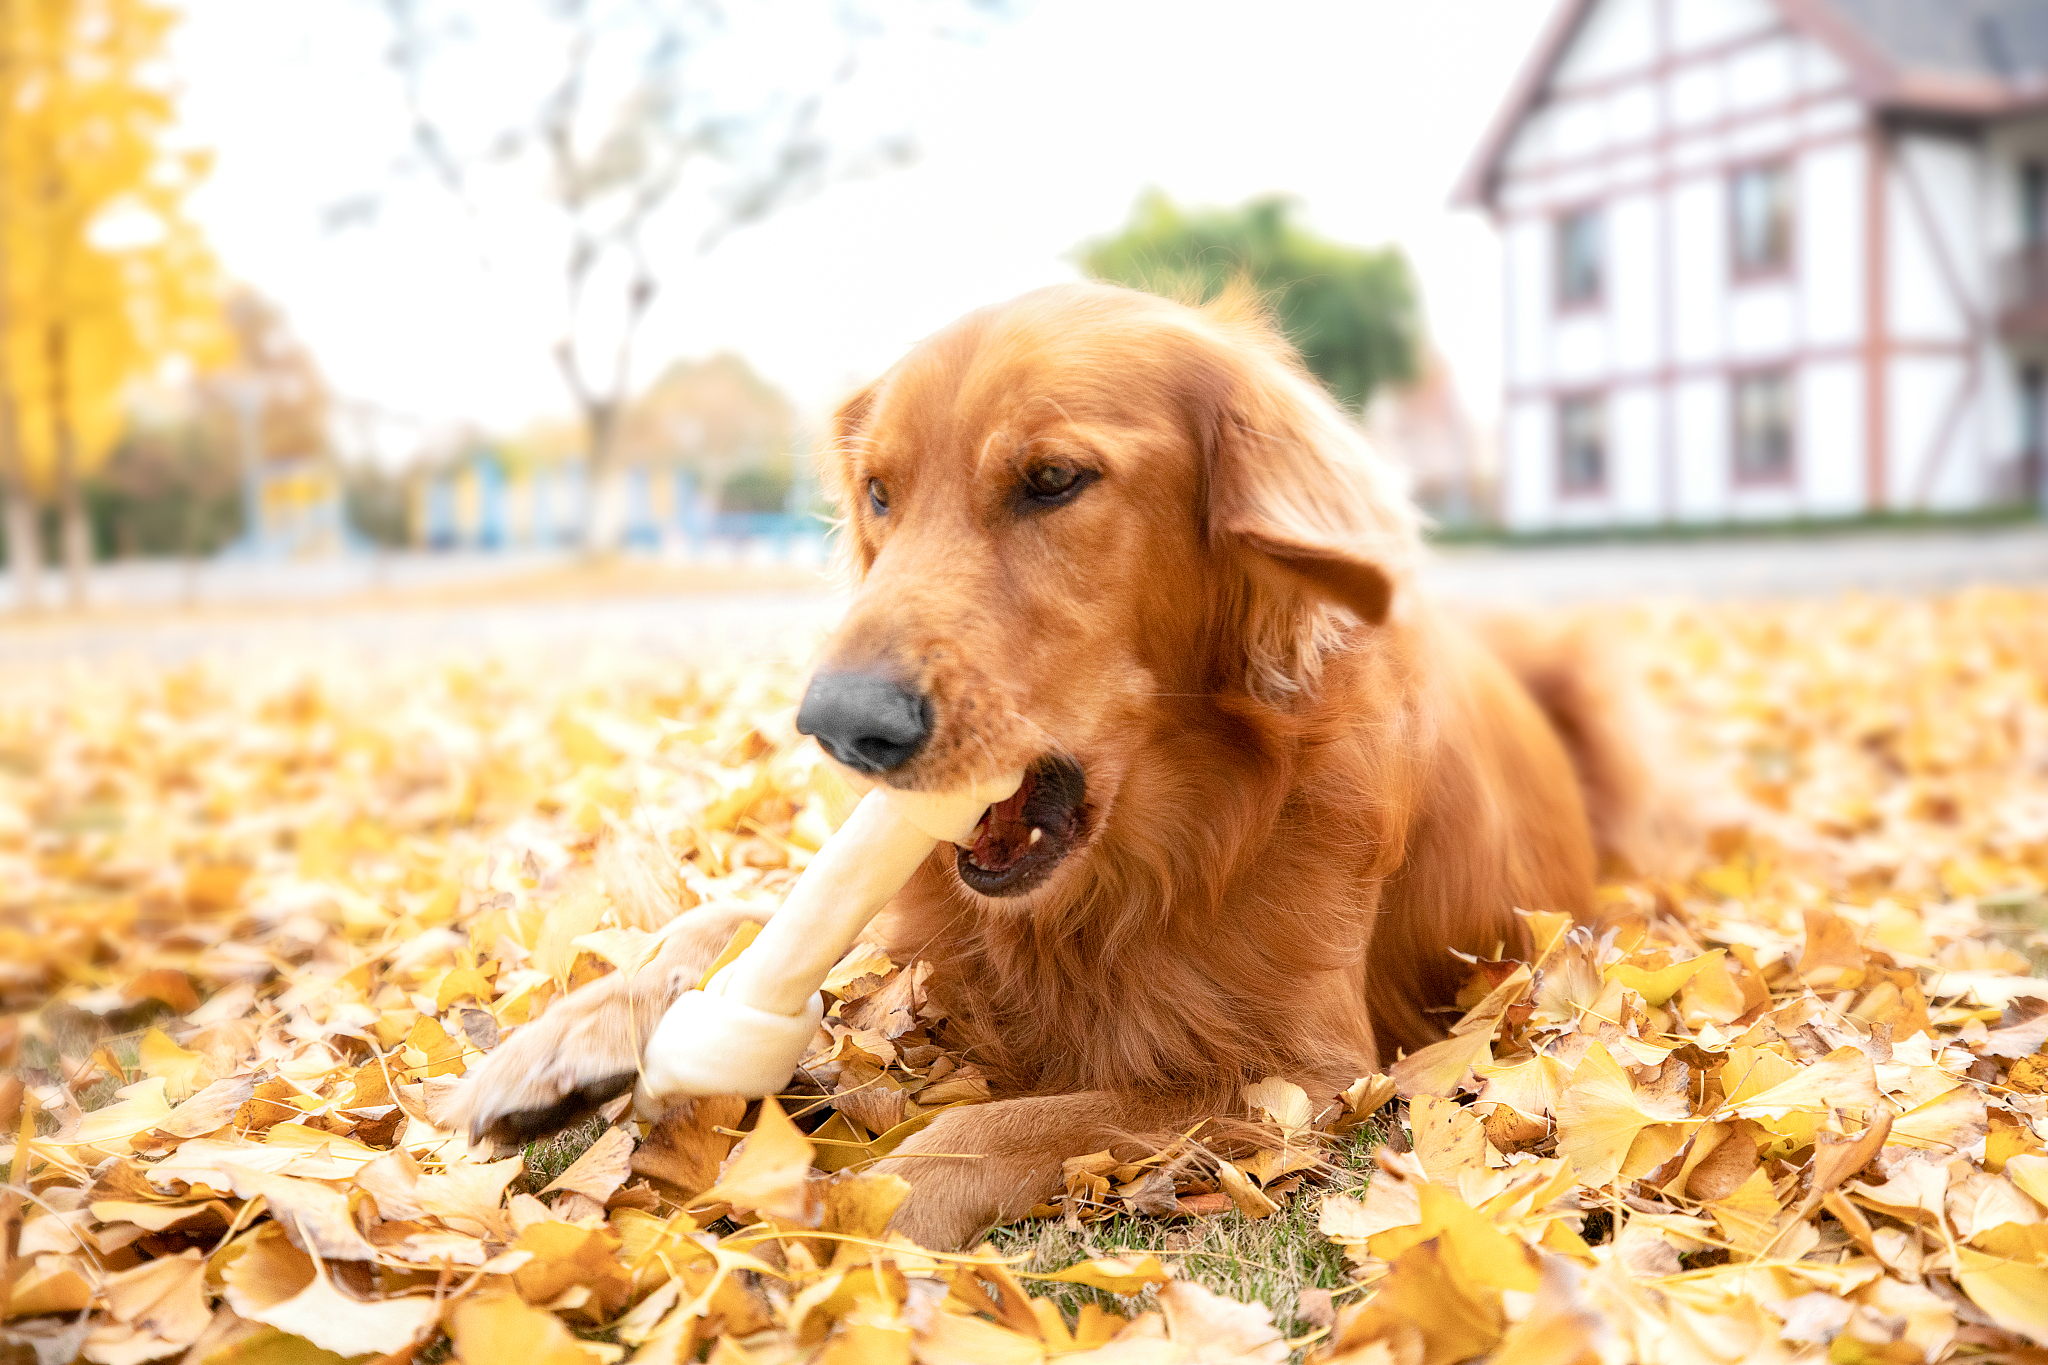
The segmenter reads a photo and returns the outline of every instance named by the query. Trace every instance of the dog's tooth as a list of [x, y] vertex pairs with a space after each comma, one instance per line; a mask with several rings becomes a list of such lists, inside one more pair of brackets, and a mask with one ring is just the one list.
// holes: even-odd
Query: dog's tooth
[[1030, 832], [1028, 841], [1030, 845], [1035, 845], [1040, 842], [1043, 837], [1044, 833], [1043, 829], [1039, 827], [1033, 827]]

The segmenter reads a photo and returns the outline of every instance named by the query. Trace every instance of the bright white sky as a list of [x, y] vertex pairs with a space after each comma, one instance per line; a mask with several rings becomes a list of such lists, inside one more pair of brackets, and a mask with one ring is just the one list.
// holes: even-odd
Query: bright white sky
[[[1420, 274], [1431, 328], [1478, 412], [1497, 407], [1500, 306], [1496, 246], [1482, 218], [1448, 209], [1448, 190], [1544, 21], [1550, 0], [1239, 0], [1036, 0], [1021, 19], [974, 45], [906, 42], [873, 59], [868, 114], [913, 131], [922, 154], [912, 167], [837, 187], [733, 238], [674, 278], [642, 344], [643, 377], [674, 357], [736, 349], [811, 413], [885, 367], [913, 342], [971, 308], [1077, 274], [1067, 256], [1079, 241], [1117, 229], [1148, 185], [1190, 204], [1232, 204], [1274, 190], [1298, 196], [1308, 224], [1331, 237], [1364, 244], [1400, 242]], [[518, 258], [491, 276], [478, 265], [458, 210], [424, 186], [397, 193], [374, 229], [325, 234], [319, 210], [359, 190], [389, 185], [386, 169], [404, 137], [374, 7], [363, 0], [191, 0], [177, 51], [189, 137], [217, 150], [216, 172], [194, 206], [231, 271], [280, 300], [342, 394], [438, 424], [468, 418], [502, 429], [570, 408], [545, 350], [555, 328], [545, 257]]]

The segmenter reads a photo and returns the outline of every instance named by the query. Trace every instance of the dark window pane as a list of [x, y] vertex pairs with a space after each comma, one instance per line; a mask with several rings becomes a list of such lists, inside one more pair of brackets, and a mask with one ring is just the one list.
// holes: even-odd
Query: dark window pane
[[1605, 489], [1607, 474], [1607, 456], [1604, 401], [1593, 396], [1563, 400], [1559, 410], [1560, 486], [1566, 493], [1597, 492]]
[[1790, 264], [1792, 240], [1792, 205], [1790, 177], [1783, 165], [1747, 168], [1735, 174], [1731, 182], [1733, 255], [1737, 273], [1757, 273], [1784, 269]]
[[1602, 215], [1596, 208], [1571, 213], [1557, 221], [1557, 281], [1559, 302], [1564, 305], [1583, 305], [1598, 302], [1603, 293], [1604, 251]]
[[1775, 371], [1742, 376], [1736, 382], [1734, 394], [1734, 469], [1738, 482], [1768, 482], [1788, 479], [1792, 473], [1794, 445], [1794, 420], [1791, 379], [1785, 372]]

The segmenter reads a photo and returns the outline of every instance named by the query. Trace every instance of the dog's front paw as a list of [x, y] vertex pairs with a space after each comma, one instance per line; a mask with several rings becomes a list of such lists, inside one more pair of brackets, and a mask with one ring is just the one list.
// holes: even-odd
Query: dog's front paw
[[510, 1033], [466, 1083], [458, 1098], [455, 1119], [474, 1143], [490, 1141], [502, 1150], [567, 1127], [633, 1088], [641, 1066], [643, 1049], [674, 1000], [692, 987], [729, 942], [740, 923], [765, 919], [765, 912], [753, 906], [702, 907], [679, 917], [663, 934], [665, 941], [657, 956], [634, 973], [614, 973], [572, 991], [533, 1022]]
[[465, 1082], [451, 1120], [476, 1144], [490, 1142], [501, 1151], [570, 1126], [632, 1088], [638, 1072], [641, 1042], [634, 1015], [621, 989], [608, 988], [616, 978], [608, 978], [571, 993], [535, 1022], [512, 1032]]

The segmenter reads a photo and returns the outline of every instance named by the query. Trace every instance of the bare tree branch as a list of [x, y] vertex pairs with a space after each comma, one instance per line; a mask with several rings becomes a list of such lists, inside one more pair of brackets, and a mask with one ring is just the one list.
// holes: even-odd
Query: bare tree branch
[[[550, 351], [561, 380], [583, 418], [592, 512], [584, 530], [588, 549], [608, 550], [611, 530], [600, 523], [618, 421], [631, 392], [638, 344], [650, 315], [669, 292], [649, 236], [657, 231], [707, 254], [739, 228], [759, 222], [840, 178], [873, 173], [909, 159], [910, 139], [890, 136], [851, 148], [838, 145], [826, 122], [832, 97], [858, 79], [862, 46], [887, 30], [871, 6], [889, 0], [841, 0], [829, 9], [842, 53], [814, 85], [749, 100], [720, 90], [712, 48], [737, 33], [738, 19], [716, 0], [377, 0], [390, 28], [389, 52], [407, 122], [411, 164], [462, 205], [480, 261], [491, 270], [493, 198], [482, 182], [528, 164], [544, 183], [543, 201], [558, 222], [562, 313]], [[465, 54], [483, 50], [493, 26], [538, 20], [558, 54], [556, 69], [531, 104], [506, 112], [482, 135], [457, 125], [476, 122], [473, 106], [436, 104], [436, 78]], [[951, 7], [990, 12], [987, 0], [900, 0], [936, 22]], [[743, 11], [760, 23], [787, 23], [779, 8]], [[676, 237], [685, 199], [697, 230]]]

